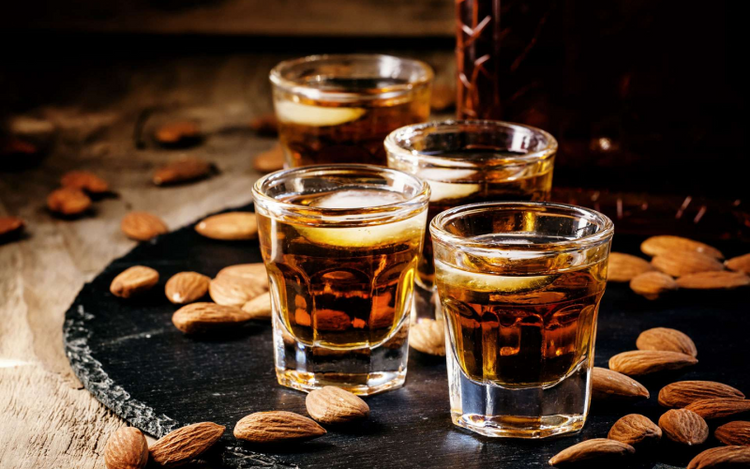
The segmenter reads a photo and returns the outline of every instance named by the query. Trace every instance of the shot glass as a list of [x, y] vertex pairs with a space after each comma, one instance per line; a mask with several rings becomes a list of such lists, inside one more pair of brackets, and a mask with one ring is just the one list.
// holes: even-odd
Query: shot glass
[[358, 163], [387, 165], [383, 142], [388, 133], [401, 126], [427, 121], [429, 116], [431, 84], [433, 76], [431, 68], [423, 62], [384, 55], [351, 54], [311, 56], [279, 63], [270, 73], [275, 111], [279, 125], [279, 138], [284, 151], [286, 168], [315, 164]]
[[[468, 120], [435, 122], [403, 127], [392, 132], [385, 141], [389, 166], [418, 176], [427, 181], [432, 189], [428, 215], [430, 220], [440, 212], [459, 205], [488, 201], [543, 201], [549, 199], [557, 143], [553, 136], [542, 130], [527, 126], [497, 121]], [[440, 319], [440, 312], [434, 286], [434, 269], [431, 237], [428, 232], [420, 260], [415, 298], [415, 319]]]
[[276, 372], [279, 384], [307, 392], [328, 385], [336, 386], [361, 395], [371, 395], [403, 385], [407, 369], [409, 311], [411, 307], [415, 272], [426, 225], [429, 186], [418, 178], [396, 170], [370, 165], [320, 165], [277, 171], [258, 180], [253, 187], [262, 254], [269, 276], [272, 307]]
[[579, 431], [583, 427], [589, 410], [598, 307], [605, 288], [613, 224], [605, 215], [576, 206], [538, 202], [490, 202], [460, 206], [437, 215], [430, 224], [434, 247], [437, 286], [445, 318], [447, 363], [452, 420], [456, 425], [487, 436], [523, 438], [540, 438]]

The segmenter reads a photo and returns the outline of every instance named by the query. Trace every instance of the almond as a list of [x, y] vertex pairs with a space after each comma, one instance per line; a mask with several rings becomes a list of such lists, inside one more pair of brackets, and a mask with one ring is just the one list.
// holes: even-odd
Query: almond
[[198, 233], [206, 237], [219, 240], [245, 240], [257, 238], [257, 223], [255, 214], [248, 212], [230, 212], [208, 217], [197, 224], [195, 228]]
[[50, 211], [67, 216], [78, 215], [86, 211], [91, 207], [92, 203], [91, 199], [81, 190], [72, 188], [63, 188], [53, 191], [47, 198], [47, 205]]
[[109, 186], [107, 182], [98, 176], [88, 171], [69, 171], [62, 176], [61, 181], [61, 186], [81, 190], [93, 194], [101, 194], [109, 192]]
[[750, 411], [750, 400], [734, 398], [710, 398], [697, 400], [684, 407], [696, 413], [705, 419], [711, 419], [727, 417], [733, 415]]
[[284, 151], [279, 143], [269, 150], [257, 155], [253, 162], [253, 168], [260, 173], [268, 173], [282, 169], [284, 165]]
[[247, 264], [239, 264], [227, 266], [219, 271], [216, 276], [217, 278], [226, 276], [238, 278], [242, 280], [251, 281], [257, 284], [267, 290], [269, 285], [268, 276], [264, 263], [249, 263]]
[[655, 271], [655, 269], [647, 260], [627, 254], [615, 252], [611, 252], [609, 256], [608, 271], [608, 281], [617, 282], [628, 282], [636, 276], [649, 271]]
[[703, 418], [697, 414], [687, 409], [672, 409], [663, 414], [660, 418], [658, 423], [664, 434], [667, 438], [677, 443], [688, 445], [698, 445], [704, 443], [707, 439], [709, 435], [709, 429], [707, 424]]
[[259, 134], [265, 136], [276, 136], [278, 133], [278, 121], [274, 113], [269, 113], [260, 116], [251, 120], [250, 125], [251, 129], [252, 129]]
[[628, 414], [619, 419], [611, 428], [608, 434], [608, 438], [615, 440], [634, 446], [644, 443], [650, 443], [657, 442], [662, 437], [662, 429], [645, 416], [638, 414]]
[[17, 234], [21, 232], [25, 226], [24, 220], [18, 217], [0, 217], [0, 238], [7, 235], [9, 236]]
[[745, 397], [743, 393], [732, 387], [721, 383], [710, 381], [693, 381], [680, 381], [672, 383], [662, 388], [659, 393], [658, 400], [659, 404], [666, 407], [682, 408], [698, 400], [714, 398], [737, 398], [742, 399]]
[[157, 271], [149, 267], [141, 266], [134, 266], [125, 270], [114, 278], [110, 286], [111, 293], [122, 298], [129, 298], [140, 294], [152, 288], [159, 281], [159, 275]]
[[697, 355], [697, 349], [691, 338], [682, 332], [671, 328], [657, 327], [642, 332], [637, 339], [636, 345], [639, 350], [653, 350], [670, 351], [682, 353], [696, 357]]
[[160, 218], [147, 212], [130, 212], [121, 219], [121, 230], [128, 238], [140, 241], [147, 241], [157, 236], [168, 232], [168, 227]]
[[370, 412], [369, 406], [360, 398], [348, 391], [332, 386], [326, 386], [322, 388], [314, 390], [308, 394], [305, 401], [308, 414], [315, 420], [324, 424], [342, 424], [357, 420], [366, 418]]
[[411, 326], [409, 333], [409, 345], [420, 352], [432, 355], [445, 356], [446, 352], [445, 347], [445, 339], [444, 322], [430, 319], [422, 319]]
[[224, 275], [217, 277], [210, 281], [209, 288], [209, 292], [211, 297], [217, 304], [231, 306], [241, 307], [251, 300], [264, 293], [266, 289], [263, 285], [253, 281], [231, 276]]
[[647, 272], [638, 275], [631, 279], [630, 284], [630, 288], [636, 293], [650, 300], [654, 300], [658, 298], [666, 292], [678, 289], [675, 280], [671, 277], [660, 272]]
[[196, 458], [211, 448], [221, 437], [225, 431], [225, 427], [211, 422], [202, 422], [183, 427], [169, 433], [154, 443], [149, 450], [153, 461], [162, 466], [173, 466], [182, 464]]
[[732, 289], [745, 286], [750, 285], [750, 276], [740, 272], [718, 271], [703, 272], [685, 275], [676, 280], [677, 285], [682, 288], [689, 289]]
[[220, 305], [212, 303], [199, 302], [186, 305], [177, 310], [173, 315], [172, 320], [173, 324], [181, 331], [187, 334], [206, 333], [224, 329], [230, 327], [234, 327], [252, 319], [249, 314], [236, 307]]
[[211, 163], [196, 157], [187, 157], [172, 162], [157, 169], [154, 173], [152, 179], [153, 183], [157, 185], [163, 185], [176, 184], [202, 178], [210, 174], [212, 167]]
[[677, 370], [697, 363], [699, 361], [695, 357], [677, 352], [645, 350], [631, 351], [621, 353], [614, 356], [609, 360], [609, 368], [615, 371], [631, 376], [637, 376], [672, 370]]
[[270, 293], [267, 292], [246, 302], [242, 308], [242, 310], [248, 313], [253, 319], [260, 320], [269, 320], [272, 316], [272, 310]]
[[726, 445], [741, 445], [746, 446], [750, 445], [750, 422], [746, 421], [733, 421], [716, 428], [715, 433], [716, 439]]
[[744, 255], [732, 258], [726, 261], [725, 262], [725, 266], [729, 269], [733, 271], [742, 272], [746, 274], [750, 274], [750, 253]]
[[594, 367], [592, 371], [592, 391], [594, 399], [648, 399], [650, 395], [647, 389], [641, 384], [635, 380], [621, 373], [607, 369], [598, 367]]
[[678, 277], [699, 272], [718, 271], [723, 270], [723, 264], [713, 257], [693, 251], [669, 251], [654, 257], [651, 262], [658, 270], [674, 277]]
[[750, 467], [750, 447], [746, 446], [725, 446], [723, 447], [713, 448], [703, 451], [693, 458], [688, 465], [687, 469], [735, 468]]
[[145, 437], [141, 431], [132, 427], [122, 427], [110, 436], [107, 442], [104, 455], [105, 465], [107, 469], [141, 469], [145, 467], [148, 461], [149, 453], [147, 441]]
[[179, 145], [193, 143], [200, 139], [200, 131], [199, 127], [195, 122], [185, 121], [179, 121], [162, 125], [154, 132], [154, 138], [160, 143], [166, 146]]
[[210, 278], [197, 272], [180, 272], [171, 277], [167, 282], [165, 286], [165, 293], [170, 302], [176, 304], [186, 304], [191, 303], [203, 297], [208, 291]]
[[270, 412], [259, 412], [251, 414], [241, 419], [234, 428], [234, 436], [238, 439], [249, 441], [255, 443], [273, 443], [310, 440], [326, 434], [326, 430], [314, 421], [308, 418], [295, 413], [283, 411], [272, 411]]
[[565, 449], [557, 454], [549, 460], [549, 465], [563, 467], [583, 463], [590, 463], [593, 461], [599, 461], [603, 462], [618, 459], [635, 453], [635, 449], [630, 445], [614, 440], [602, 438], [596, 438], [584, 441]]
[[706, 244], [686, 238], [675, 236], [663, 235], [651, 237], [644, 241], [641, 245], [642, 252], [650, 256], [657, 256], [667, 252], [680, 251], [686, 251], [697, 252], [718, 259], [723, 258], [722, 252]]

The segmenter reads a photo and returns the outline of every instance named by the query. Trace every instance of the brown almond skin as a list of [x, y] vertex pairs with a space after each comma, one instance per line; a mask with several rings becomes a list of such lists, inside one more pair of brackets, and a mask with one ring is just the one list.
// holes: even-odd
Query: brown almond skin
[[200, 128], [195, 122], [185, 121], [178, 121], [160, 126], [154, 133], [154, 138], [160, 143], [165, 146], [178, 145], [194, 142], [200, 139]]
[[85, 212], [91, 207], [92, 203], [91, 199], [81, 190], [73, 188], [61, 188], [50, 193], [47, 199], [47, 205], [50, 211], [67, 216], [79, 215]]
[[750, 421], [733, 421], [718, 427], [714, 433], [717, 440], [726, 445], [741, 445], [746, 446], [750, 445]]
[[251, 414], [241, 419], [234, 428], [234, 436], [239, 439], [259, 444], [271, 444], [283, 442], [300, 442], [316, 438], [326, 434], [326, 430], [313, 420], [295, 413], [283, 411], [272, 411], [270, 412], [259, 412]]
[[325, 387], [311, 391], [307, 396], [305, 401], [308, 414], [315, 420], [321, 423], [334, 425], [339, 424], [344, 424], [369, 417], [370, 408], [362, 399], [350, 392], [333, 386], [325, 386]]
[[650, 395], [646, 387], [637, 381], [621, 373], [607, 369], [598, 367], [594, 367], [592, 371], [592, 397], [596, 400], [629, 400], [648, 399]]
[[272, 317], [272, 309], [270, 293], [266, 292], [255, 298], [254, 298], [243, 305], [242, 310], [248, 313], [253, 319], [260, 320], [270, 320]]
[[596, 438], [584, 441], [565, 449], [551, 458], [549, 464], [556, 467], [568, 467], [584, 463], [590, 464], [595, 461], [608, 461], [617, 460], [635, 453], [635, 449], [630, 445], [614, 440], [602, 438]]
[[725, 446], [723, 447], [713, 448], [703, 451], [693, 458], [686, 469], [694, 469], [745, 468], [750, 467], [750, 447], [746, 446]]
[[128, 238], [139, 241], [147, 241], [157, 236], [168, 232], [168, 226], [157, 216], [147, 212], [130, 212], [123, 217], [121, 221], [121, 230]]
[[170, 302], [174, 304], [186, 304], [191, 303], [205, 296], [209, 289], [210, 278], [197, 272], [180, 272], [171, 277], [167, 282], [165, 286], [165, 293]]
[[677, 279], [676, 282], [679, 287], [684, 289], [703, 290], [726, 290], [733, 289], [750, 285], [750, 277], [744, 273], [740, 272], [718, 271], [713, 272], [703, 272], [685, 275]]
[[259, 296], [267, 291], [265, 285], [257, 283], [255, 281], [233, 276], [222, 275], [217, 277], [210, 281], [209, 286], [209, 292], [211, 297], [216, 303], [221, 305], [241, 307], [254, 298]]
[[445, 356], [446, 352], [445, 347], [445, 333], [443, 321], [438, 321], [430, 319], [422, 319], [411, 325], [409, 333], [409, 345], [416, 350], [427, 354], [439, 356]]
[[728, 385], [711, 381], [688, 380], [675, 382], [665, 386], [659, 391], [658, 401], [660, 405], [672, 408], [683, 408], [698, 400], [714, 398], [737, 398], [742, 399], [745, 397], [742, 392]]
[[678, 352], [697, 357], [697, 349], [691, 338], [682, 332], [675, 329], [661, 327], [657, 327], [642, 332], [637, 339], [636, 346], [639, 350], [657, 350]]
[[661, 272], [652, 271], [640, 274], [632, 278], [629, 285], [631, 290], [649, 300], [655, 300], [667, 293], [678, 288], [677, 284], [673, 278]]
[[723, 264], [713, 257], [698, 252], [686, 251], [671, 251], [656, 256], [651, 260], [652, 265], [660, 271], [665, 273], [674, 277], [678, 277], [699, 272], [718, 271], [723, 270]]
[[252, 319], [249, 314], [236, 307], [219, 305], [212, 303], [199, 302], [186, 305], [179, 309], [173, 314], [172, 321], [177, 328], [184, 333], [189, 334], [193, 334], [208, 333], [230, 327], [239, 325]]
[[147, 441], [145, 437], [141, 431], [132, 427], [122, 427], [110, 436], [106, 444], [104, 457], [106, 469], [142, 469], [146, 466], [149, 456], [149, 451]]
[[677, 443], [691, 446], [701, 444], [705, 442], [709, 435], [709, 429], [707, 424], [703, 418], [697, 414], [687, 409], [671, 409], [661, 416], [658, 423], [665, 437]]
[[609, 359], [609, 369], [631, 376], [641, 376], [659, 372], [677, 370], [696, 364], [698, 361], [695, 357], [677, 352], [645, 350], [639, 350], [620, 353]]
[[284, 156], [283, 149], [279, 143], [269, 150], [258, 154], [253, 161], [253, 168], [260, 173], [268, 173], [282, 169], [284, 164]]
[[694, 401], [685, 407], [701, 416], [705, 419], [711, 419], [727, 417], [733, 415], [750, 411], [750, 400], [730, 398], [715, 398], [711, 399], [702, 399]]
[[15, 235], [21, 232], [25, 226], [24, 220], [18, 217], [0, 217], [0, 240], [2, 237]]
[[268, 275], [264, 263], [249, 263], [247, 264], [238, 264], [228, 266], [222, 269], [217, 273], [216, 278], [227, 276], [240, 278], [240, 279], [252, 282], [266, 290], [269, 288], [269, 284]]
[[608, 276], [607, 281], [614, 282], [629, 282], [634, 277], [643, 273], [656, 270], [647, 260], [639, 257], [627, 254], [615, 252], [611, 252], [608, 261]]
[[208, 217], [200, 222], [195, 226], [195, 230], [200, 234], [211, 239], [224, 240], [248, 240], [257, 238], [257, 222], [255, 214], [250, 212], [230, 212]]
[[141, 266], [134, 266], [127, 269], [114, 278], [110, 286], [111, 293], [122, 298], [129, 298], [140, 294], [151, 289], [159, 281], [159, 275], [157, 271], [149, 267]]
[[150, 449], [151, 460], [161, 466], [173, 466], [182, 464], [198, 457], [212, 447], [221, 437], [225, 431], [225, 427], [211, 422], [202, 422], [183, 427], [169, 433], [154, 443]]
[[619, 419], [611, 428], [608, 434], [608, 438], [636, 447], [642, 444], [648, 444], [657, 442], [661, 439], [662, 433], [662, 429], [645, 416], [638, 414], [628, 414]]
[[725, 261], [725, 266], [732, 271], [741, 272], [746, 274], [750, 274], [750, 253], [735, 257]]
[[153, 183], [157, 185], [165, 185], [176, 184], [196, 180], [207, 176], [211, 173], [212, 167], [211, 163], [196, 157], [189, 157], [174, 161], [157, 169], [154, 173], [152, 179]]
[[682, 237], [666, 235], [650, 237], [641, 244], [641, 251], [652, 257], [663, 254], [667, 252], [680, 251], [691, 251], [700, 253], [718, 259], [723, 259], [722, 253], [717, 249], [704, 243]]
[[62, 186], [81, 190], [91, 194], [101, 194], [109, 192], [109, 186], [107, 182], [93, 173], [88, 171], [69, 171], [63, 175], [60, 182]]

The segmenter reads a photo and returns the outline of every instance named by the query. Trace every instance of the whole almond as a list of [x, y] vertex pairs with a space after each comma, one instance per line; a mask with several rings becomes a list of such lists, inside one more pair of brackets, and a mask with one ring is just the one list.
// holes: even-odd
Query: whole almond
[[171, 277], [167, 282], [165, 286], [165, 293], [170, 302], [177, 304], [186, 304], [191, 303], [203, 297], [208, 291], [210, 278], [197, 272], [180, 272]]
[[742, 272], [746, 274], [750, 274], [750, 253], [744, 255], [738, 256], [725, 261], [725, 266], [729, 269], [733, 271]]
[[160, 143], [166, 146], [192, 143], [200, 139], [200, 128], [195, 122], [187, 121], [177, 121], [179, 122], [168, 123], [160, 126], [154, 133], [154, 138]]
[[91, 207], [92, 203], [91, 199], [81, 190], [73, 188], [63, 188], [53, 191], [47, 198], [47, 205], [50, 211], [67, 216], [78, 215], [86, 211]]
[[646, 260], [632, 255], [615, 252], [611, 252], [609, 256], [608, 271], [608, 276], [607, 280], [613, 282], [628, 282], [636, 276], [649, 271], [655, 271], [655, 268]]
[[678, 286], [685, 289], [698, 289], [702, 290], [711, 289], [732, 289], [750, 285], [750, 277], [744, 273], [740, 272], [718, 271], [703, 272], [685, 275], [675, 280]]
[[715, 258], [708, 255], [693, 251], [668, 251], [654, 257], [651, 262], [654, 267], [663, 272], [674, 277], [678, 277], [699, 272], [718, 271], [723, 270], [723, 264]]
[[69, 171], [62, 176], [61, 181], [61, 186], [81, 190], [93, 194], [101, 194], [109, 191], [109, 186], [107, 182], [93, 173], [88, 171]]
[[650, 256], [657, 256], [667, 252], [678, 251], [688, 251], [697, 252], [718, 259], [723, 258], [722, 252], [706, 244], [686, 238], [675, 236], [663, 235], [650, 237], [641, 244], [641, 251]]
[[594, 367], [592, 371], [592, 395], [594, 399], [603, 400], [608, 400], [612, 399], [623, 400], [648, 399], [650, 395], [648, 390], [639, 382], [621, 373], [607, 369], [598, 367]]
[[141, 266], [134, 266], [125, 270], [114, 278], [110, 286], [111, 293], [122, 298], [129, 298], [140, 294], [152, 288], [159, 281], [159, 275], [157, 271], [149, 267]]
[[154, 173], [152, 179], [153, 183], [157, 185], [164, 185], [175, 184], [195, 180], [209, 175], [212, 169], [212, 164], [198, 157], [187, 157], [169, 163], [157, 169]]
[[664, 436], [677, 443], [688, 445], [698, 445], [704, 443], [707, 439], [709, 435], [709, 429], [707, 424], [703, 418], [697, 414], [687, 409], [671, 409], [661, 416], [658, 423], [663, 432]]
[[149, 450], [153, 461], [162, 466], [173, 466], [182, 464], [196, 458], [211, 448], [221, 437], [225, 431], [225, 427], [211, 422], [202, 422], [183, 427], [169, 433], [154, 443]]
[[149, 455], [147, 440], [141, 431], [132, 427], [122, 427], [110, 436], [106, 444], [104, 456], [106, 469], [141, 469], [145, 467], [148, 461]]
[[322, 388], [314, 390], [308, 394], [305, 401], [308, 414], [315, 420], [324, 424], [342, 424], [365, 418], [369, 416], [370, 408], [362, 399], [348, 391], [332, 386], [326, 386]]
[[648, 444], [659, 441], [662, 435], [662, 429], [645, 416], [638, 414], [628, 414], [619, 419], [611, 428], [608, 434], [608, 438], [628, 444], [632, 446], [636, 446], [643, 443]]
[[25, 225], [24, 220], [18, 217], [0, 217], [0, 237], [6, 236], [11, 236], [20, 233], [23, 229]]
[[254, 281], [232, 276], [223, 275], [217, 277], [210, 281], [209, 288], [209, 292], [211, 297], [217, 304], [231, 306], [242, 307], [249, 301], [253, 299], [267, 291], [264, 285]]
[[247, 240], [257, 238], [257, 223], [255, 214], [248, 212], [230, 212], [211, 216], [199, 222], [195, 228], [198, 233], [209, 238], [220, 240]]
[[675, 329], [661, 327], [657, 327], [642, 332], [637, 339], [636, 345], [639, 350], [653, 350], [670, 351], [682, 353], [696, 357], [697, 355], [697, 349], [691, 338], [682, 332]]
[[718, 427], [715, 431], [715, 438], [726, 445], [741, 445], [746, 446], [750, 445], [750, 422], [746, 421], [733, 421]]
[[680, 381], [669, 384], [662, 388], [659, 393], [658, 400], [659, 404], [666, 407], [681, 408], [685, 407], [698, 400], [716, 398], [737, 398], [742, 399], [745, 397], [743, 393], [732, 387], [721, 383], [710, 381], [701, 381], [692, 380], [688, 381]]
[[695, 357], [677, 352], [645, 350], [624, 352], [616, 355], [610, 358], [609, 363], [609, 368], [629, 376], [639, 376], [654, 373], [679, 369], [696, 364], [698, 361]]
[[217, 278], [226, 276], [239, 278], [240, 279], [253, 282], [258, 284], [267, 290], [269, 285], [268, 277], [266, 269], [263, 263], [250, 263], [246, 264], [239, 264], [227, 266], [219, 271], [216, 276]]
[[656, 300], [665, 293], [678, 289], [677, 284], [673, 278], [663, 273], [653, 271], [640, 274], [632, 278], [629, 285], [634, 292], [650, 300]]
[[269, 320], [272, 316], [272, 309], [270, 293], [266, 292], [257, 297], [250, 300], [243, 305], [242, 310], [248, 313], [253, 319], [260, 320]]
[[750, 400], [734, 398], [710, 398], [697, 400], [684, 407], [694, 412], [706, 419], [711, 419], [727, 417], [733, 415], [750, 411]]
[[208, 333], [214, 331], [236, 326], [248, 321], [253, 318], [249, 314], [236, 307], [220, 305], [212, 303], [199, 302], [186, 305], [177, 310], [173, 315], [172, 320], [173, 324], [182, 332], [188, 334]]
[[724, 446], [722, 447], [712, 448], [704, 451], [695, 456], [690, 462], [687, 469], [697, 469], [742, 468], [750, 467], [750, 447], [746, 446]]
[[440, 356], [445, 356], [446, 352], [445, 347], [445, 333], [443, 321], [438, 321], [430, 319], [422, 319], [411, 325], [409, 333], [409, 345], [413, 348], [423, 353]]
[[255, 170], [261, 173], [268, 173], [282, 169], [284, 165], [284, 155], [283, 150], [280, 144], [276, 144], [273, 148], [257, 155], [253, 162], [253, 166]]
[[121, 230], [128, 238], [140, 241], [147, 241], [157, 236], [168, 232], [168, 227], [159, 217], [147, 212], [130, 212], [123, 217], [121, 221]]
[[635, 449], [630, 445], [614, 440], [602, 438], [596, 438], [584, 441], [565, 449], [554, 456], [549, 460], [549, 464], [553, 466], [566, 467], [585, 463], [589, 464], [596, 461], [604, 463], [607, 461], [617, 460], [623, 457], [631, 455], [635, 453]]
[[310, 440], [326, 434], [326, 430], [314, 421], [308, 418], [295, 413], [283, 411], [273, 411], [269, 412], [259, 412], [251, 414], [241, 419], [234, 428], [234, 436], [239, 439], [255, 443], [273, 443]]

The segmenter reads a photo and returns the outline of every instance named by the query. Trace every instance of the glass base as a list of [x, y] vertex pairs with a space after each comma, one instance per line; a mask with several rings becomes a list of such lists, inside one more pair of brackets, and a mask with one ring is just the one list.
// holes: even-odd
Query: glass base
[[582, 429], [586, 418], [582, 415], [551, 415], [538, 418], [503, 416], [489, 416], [473, 414], [463, 414], [456, 412], [451, 412], [452, 420], [454, 424], [479, 434], [492, 437], [537, 439], [577, 432]]
[[358, 395], [366, 396], [380, 393], [401, 387], [405, 383], [406, 372], [396, 372], [361, 374], [323, 373], [308, 373], [291, 370], [277, 370], [277, 379], [280, 385], [307, 392], [326, 386], [333, 386], [338, 387]]

